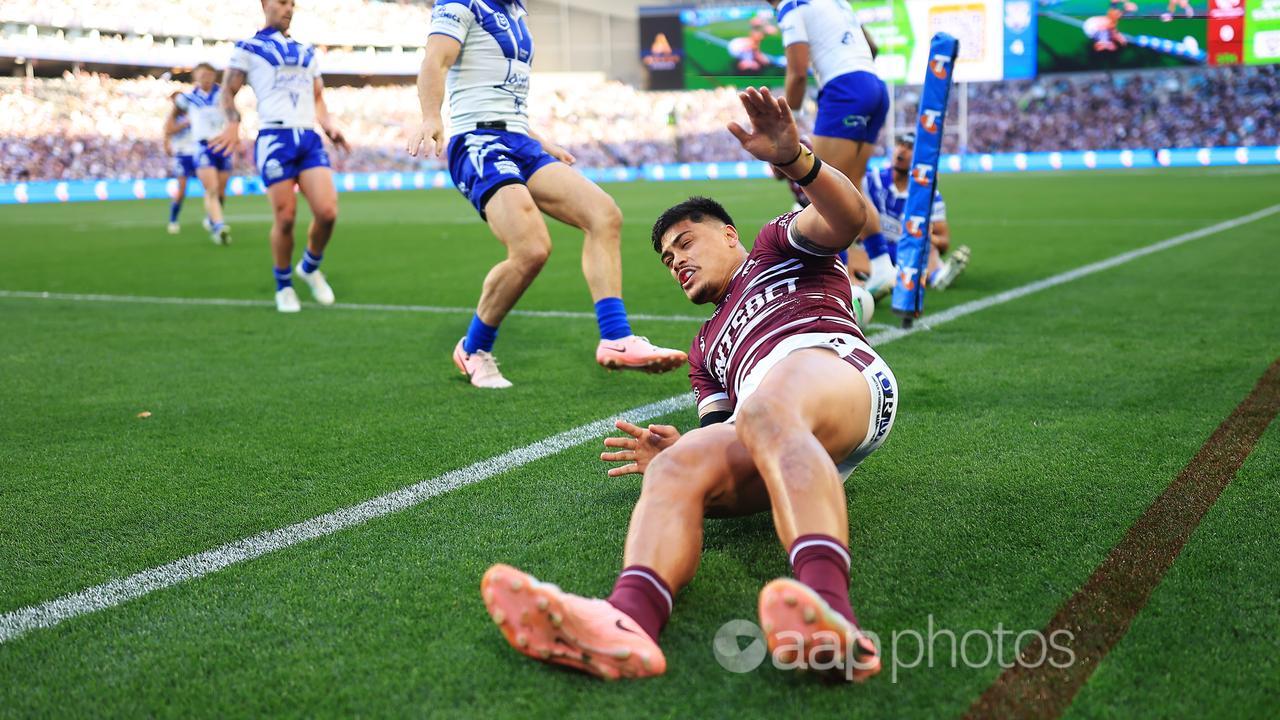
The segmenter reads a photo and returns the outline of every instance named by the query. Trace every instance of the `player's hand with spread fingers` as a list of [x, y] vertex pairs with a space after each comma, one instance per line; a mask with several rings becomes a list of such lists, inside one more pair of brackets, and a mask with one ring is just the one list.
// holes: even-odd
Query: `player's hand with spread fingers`
[[440, 156], [445, 148], [444, 135], [444, 124], [438, 115], [424, 118], [422, 122], [412, 135], [406, 149], [411, 156], [418, 157], [420, 147], [423, 151], [423, 157]]
[[228, 121], [225, 125], [221, 133], [208, 140], [208, 144], [209, 148], [220, 153], [229, 154], [236, 152], [239, 141], [239, 122]]
[[605, 447], [619, 448], [618, 451], [601, 453], [601, 460], [608, 462], [622, 462], [627, 464], [609, 469], [607, 474], [611, 477], [619, 477], [631, 474], [643, 475], [650, 462], [661, 452], [675, 443], [681, 435], [674, 426], [650, 424], [645, 429], [623, 420], [619, 420], [614, 425], [630, 437], [609, 437], [604, 440]]
[[801, 152], [798, 128], [785, 98], [773, 96], [768, 88], [757, 89], [750, 87], [738, 94], [751, 126], [750, 132], [737, 122], [729, 122], [728, 129], [746, 150], [759, 160], [778, 165], [784, 165], [795, 159]]

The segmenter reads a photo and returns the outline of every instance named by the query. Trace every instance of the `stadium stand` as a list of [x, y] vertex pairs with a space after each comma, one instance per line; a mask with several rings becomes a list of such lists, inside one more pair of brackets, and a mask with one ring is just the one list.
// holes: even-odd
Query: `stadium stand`
[[[970, 85], [967, 153], [993, 152], [1280, 145], [1280, 67], [1260, 66], [1113, 74], [1054, 75], [1033, 80]], [[161, 128], [170, 93], [186, 85], [166, 78], [116, 79], [84, 72], [56, 78], [7, 78], [0, 81], [0, 182], [102, 178], [166, 177], [171, 163], [163, 151]], [[647, 93], [597, 74], [577, 76], [573, 82], [550, 82], [531, 109], [534, 125], [576, 153], [582, 166], [601, 168], [675, 162], [738, 161], [746, 157], [723, 125], [739, 111], [735, 92], [729, 89]], [[417, 121], [417, 100], [412, 86], [330, 87], [325, 97], [355, 148], [350, 156], [334, 158], [336, 169], [352, 172], [403, 171], [440, 167], [439, 160], [417, 161], [403, 152], [405, 127]], [[897, 128], [911, 123], [917, 91], [910, 87], [897, 89]], [[244, 93], [246, 140], [257, 127], [250, 93]], [[251, 172], [248, 143], [237, 162], [237, 172]], [[948, 136], [947, 151], [960, 151], [961, 136]], [[1075, 120], [1084, 114], [1096, 120], [1083, 125]]]

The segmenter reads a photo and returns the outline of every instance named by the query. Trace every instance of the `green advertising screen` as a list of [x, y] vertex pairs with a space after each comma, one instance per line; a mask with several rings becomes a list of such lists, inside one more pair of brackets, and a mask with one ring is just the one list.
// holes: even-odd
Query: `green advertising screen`
[[1244, 38], [1243, 44], [1244, 62], [1248, 64], [1267, 64], [1280, 62], [1280, 0], [1246, 0], [1245, 5]]

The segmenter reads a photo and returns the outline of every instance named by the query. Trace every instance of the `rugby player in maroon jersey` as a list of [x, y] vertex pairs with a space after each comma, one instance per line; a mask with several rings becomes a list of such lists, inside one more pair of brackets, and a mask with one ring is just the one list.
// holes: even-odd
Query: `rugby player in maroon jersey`
[[865, 340], [852, 317], [849, 281], [836, 255], [857, 237], [866, 220], [865, 205], [853, 182], [802, 147], [786, 100], [750, 87], [740, 95], [752, 129], [731, 122], [729, 129], [751, 155], [773, 164], [804, 187], [811, 206], [774, 219], [760, 231], [749, 253], [725, 208], [706, 198], [692, 198], [665, 211], [653, 228], [653, 245], [685, 294], [696, 304], [716, 303], [715, 311], [696, 336], [689, 355], [690, 373], [702, 426], [682, 435], [672, 426], [617, 424], [628, 436], [607, 439], [603, 460], [626, 463], [610, 470], [609, 475], [643, 474], [643, 484], [625, 543], [623, 568], [611, 595], [603, 600], [575, 596], [507, 565], [495, 565], [485, 574], [481, 589], [486, 607], [510, 644], [525, 655], [610, 679], [659, 675], [667, 665], [657, 641], [678, 591], [692, 580], [700, 559], [704, 518], [771, 512], [795, 577], [772, 580], [759, 594], [758, 613], [766, 640], [778, 666], [829, 670], [858, 681], [880, 671], [879, 649], [859, 629], [849, 599], [848, 509], [842, 481], [891, 431], [898, 391], [892, 372]]

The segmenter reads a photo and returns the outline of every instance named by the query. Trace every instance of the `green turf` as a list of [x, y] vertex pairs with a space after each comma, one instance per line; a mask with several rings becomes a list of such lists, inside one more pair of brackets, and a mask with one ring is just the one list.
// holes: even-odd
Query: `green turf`
[[[609, 374], [593, 366], [593, 321], [515, 317], [504, 325], [497, 352], [516, 388], [500, 396], [472, 392], [447, 361], [467, 316], [317, 309], [287, 318], [266, 309], [0, 299], [0, 612], [15, 609], [378, 495], [581, 424], [687, 390], [684, 378]], [[82, 715], [245, 716], [278, 715], [756, 715], [781, 707], [852, 716], [934, 717], [959, 714], [994, 678], [999, 668], [915, 668], [854, 688], [831, 688], [769, 669], [733, 676], [710, 653], [715, 630], [730, 618], [751, 618], [757, 590], [786, 566], [767, 517], [709, 523], [705, 560], [664, 635], [669, 675], [646, 683], [608, 686], [527, 662], [507, 649], [485, 614], [475, 587], [490, 562], [513, 562], [578, 593], [604, 593], [613, 579], [638, 482], [606, 480], [593, 445], [584, 445], [376, 521], [0, 645], [0, 716]], [[850, 481], [855, 605], [867, 625], [884, 635], [934, 624], [952, 630], [1041, 627], [1280, 354], [1275, 321], [1278, 215], [938, 327], [883, 348], [902, 388], [902, 408], [892, 438]], [[1082, 696], [1076, 712], [1092, 715], [1213, 715], [1236, 686], [1264, 711], [1280, 689], [1274, 665], [1249, 660], [1275, 650], [1275, 567], [1264, 545], [1275, 516], [1266, 499], [1276, 466], [1274, 428], [1138, 620]], [[974, 248], [974, 264], [954, 289], [927, 300], [934, 312], [1275, 203], [1276, 174], [1251, 170], [944, 177], [954, 238]], [[229, 208], [237, 244], [216, 248], [197, 231], [165, 236], [161, 202], [0, 208], [0, 290], [270, 299], [264, 199], [236, 197]], [[325, 267], [343, 302], [470, 306], [498, 247], [456, 193], [344, 194], [339, 232]], [[755, 182], [607, 185], [624, 209], [628, 304], [635, 313], [694, 314], [647, 245], [649, 220], [691, 191], [714, 194], [751, 230], [790, 203], [779, 183]], [[589, 311], [574, 234], [556, 226], [553, 258], [521, 308]], [[1189, 626], [1233, 629], [1221, 662], [1203, 663], [1187, 648]], [[684, 346], [696, 326], [688, 321], [650, 321], [636, 326], [659, 342]], [[1226, 587], [1245, 604], [1207, 596]], [[1206, 692], [1171, 693], [1189, 682]]]

